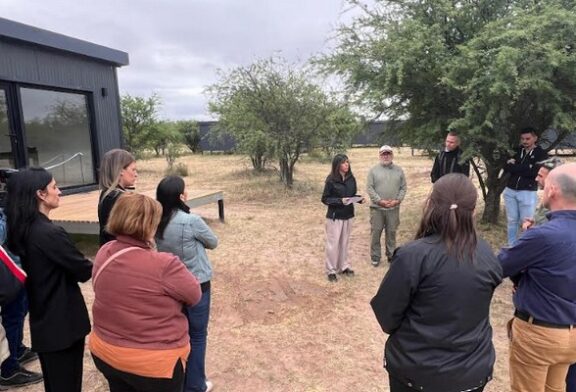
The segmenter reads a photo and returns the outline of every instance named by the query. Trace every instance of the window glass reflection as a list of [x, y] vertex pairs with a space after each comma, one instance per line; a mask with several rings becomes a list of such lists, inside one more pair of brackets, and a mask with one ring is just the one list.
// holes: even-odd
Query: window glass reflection
[[60, 187], [76, 186], [95, 183], [88, 112], [87, 97], [81, 94], [69, 93], [28, 88], [20, 88], [28, 155], [30, 165], [39, 165], [52, 172]]

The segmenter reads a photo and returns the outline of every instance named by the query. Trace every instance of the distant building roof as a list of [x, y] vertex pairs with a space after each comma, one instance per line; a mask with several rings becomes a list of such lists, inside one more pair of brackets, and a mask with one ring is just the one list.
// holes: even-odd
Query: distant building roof
[[0, 38], [5, 37], [11, 39], [45, 47], [64, 51], [84, 56], [111, 63], [117, 66], [124, 66], [129, 64], [128, 54], [124, 52], [78, 39], [67, 36], [6, 19], [0, 17]]

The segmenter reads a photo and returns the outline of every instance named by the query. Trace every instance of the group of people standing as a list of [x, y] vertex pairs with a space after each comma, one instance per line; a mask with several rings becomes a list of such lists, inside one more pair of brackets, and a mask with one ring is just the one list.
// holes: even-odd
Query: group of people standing
[[[28, 168], [12, 174], [8, 181], [6, 206], [7, 248], [20, 259], [27, 274], [26, 295], [29, 304], [32, 351], [40, 360], [42, 375], [27, 384], [43, 380], [46, 392], [81, 392], [85, 339], [89, 334], [89, 348], [96, 366], [106, 378], [111, 392], [142, 391], [158, 392], [209, 391], [214, 387], [205, 374], [205, 356], [210, 303], [210, 284], [212, 269], [205, 250], [216, 248], [218, 239], [201, 218], [191, 213], [186, 204], [187, 195], [183, 178], [173, 176], [165, 177], [157, 186], [157, 200], [131, 191], [137, 178], [136, 161], [127, 151], [115, 148], [104, 155], [100, 169], [101, 193], [98, 208], [101, 246], [93, 263], [79, 251], [64, 230], [49, 220], [50, 211], [58, 207], [61, 193], [51, 173], [41, 168]], [[88, 311], [78, 283], [85, 282], [91, 278], [95, 296], [92, 311], [93, 323], [91, 327]]]
[[[321, 201], [328, 206], [326, 217], [326, 235], [325, 268], [329, 282], [334, 282], [338, 281], [337, 272], [347, 277], [355, 274], [351, 268], [348, 257], [348, 247], [354, 213], [354, 203], [364, 203], [364, 197], [357, 194], [357, 186], [348, 157], [343, 154], [337, 154], [332, 161], [332, 170], [326, 179]], [[367, 189], [370, 201], [371, 245], [370, 249], [372, 264], [377, 268], [381, 261], [381, 235], [385, 231], [385, 255], [390, 263], [396, 244], [396, 232], [400, 222], [399, 207], [406, 194], [407, 189], [405, 176], [401, 167], [393, 163], [393, 150], [390, 146], [384, 145], [379, 150], [379, 164], [373, 167], [368, 174]]]
[[[514, 283], [514, 315], [508, 324], [510, 341], [510, 379], [512, 392], [576, 392], [576, 251], [576, 164], [565, 164], [557, 158], [549, 158], [537, 144], [536, 131], [528, 128], [521, 131], [521, 145], [507, 162], [504, 172], [508, 179], [504, 195], [508, 227], [508, 244], [496, 255], [485, 241], [478, 237], [475, 227], [474, 216], [477, 203], [477, 189], [469, 178], [469, 163], [462, 159], [459, 136], [451, 131], [446, 138], [444, 150], [436, 157], [431, 173], [432, 190], [426, 201], [419, 227], [413, 241], [395, 249], [394, 235], [388, 236], [386, 254], [392, 262], [371, 304], [382, 330], [389, 335], [385, 348], [385, 366], [389, 375], [391, 392], [429, 391], [436, 392], [482, 391], [492, 377], [495, 354], [489, 317], [490, 304], [496, 287], [508, 276]], [[406, 192], [405, 179], [397, 182], [393, 170], [401, 171], [392, 161], [391, 147], [380, 147], [380, 164], [370, 170], [367, 186], [371, 201], [372, 265], [379, 265], [378, 230], [381, 222], [393, 232], [397, 226], [397, 215], [388, 213], [401, 202]], [[334, 187], [331, 183], [352, 176], [347, 159], [346, 164], [336, 177], [333, 171], [326, 181], [322, 202], [329, 205], [327, 228], [339, 217], [339, 208], [350, 208], [348, 200], [356, 194], [356, 186], [347, 189]], [[346, 245], [348, 240], [332, 236], [327, 229], [326, 265], [332, 265], [331, 258], [341, 254], [327, 252], [332, 244]], [[538, 186], [544, 191], [542, 201], [536, 210]], [[339, 258], [338, 265], [351, 269], [348, 260]], [[354, 217], [351, 209], [344, 219]], [[339, 235], [349, 235], [349, 229]], [[363, 200], [358, 194], [354, 200]]]

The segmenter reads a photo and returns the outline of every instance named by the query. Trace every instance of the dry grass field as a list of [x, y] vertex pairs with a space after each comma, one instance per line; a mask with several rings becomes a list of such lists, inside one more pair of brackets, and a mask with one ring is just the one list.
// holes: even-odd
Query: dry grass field
[[[388, 391], [387, 375], [382, 366], [383, 347], [386, 339], [373, 316], [369, 303], [387, 269], [386, 263], [376, 268], [370, 265], [368, 204], [358, 206], [351, 241], [350, 257], [357, 276], [339, 279], [336, 284], [328, 282], [323, 272], [325, 206], [320, 203], [323, 182], [329, 171], [329, 163], [320, 163], [305, 157], [297, 165], [294, 190], [285, 191], [274, 173], [255, 175], [250, 170], [249, 162], [245, 157], [230, 155], [204, 155], [181, 157], [191, 173], [186, 179], [189, 189], [222, 189], [225, 193], [226, 224], [218, 222], [216, 204], [194, 210], [206, 219], [218, 236], [220, 243], [217, 249], [208, 253], [214, 267], [211, 317], [207, 358], [207, 372], [217, 391], [309, 392]], [[422, 205], [430, 189], [429, 172], [432, 162], [428, 157], [412, 156], [409, 149], [396, 150], [395, 162], [403, 167], [407, 176], [408, 195], [401, 207], [401, 224], [398, 237], [401, 244], [411, 239], [420, 216]], [[487, 392], [509, 392], [505, 323], [512, 315], [511, 286], [508, 280], [498, 288], [493, 301], [491, 314], [497, 357], [493, 381], [486, 387]], [[377, 162], [377, 149], [368, 148], [349, 150], [352, 170], [357, 179], [360, 192], [364, 194], [367, 171]], [[151, 188], [158, 182], [166, 165], [163, 159], [139, 161], [139, 188]], [[107, 383], [96, 370], [87, 351], [85, 358], [84, 392], [107, 391]], [[481, 234], [497, 249], [506, 241], [504, 226], [480, 227]], [[82, 286], [89, 309], [93, 298], [91, 283]], [[84, 243], [81, 248], [92, 257], [96, 246]], [[40, 384], [21, 389], [22, 392], [43, 391]], [[36, 362], [29, 369], [39, 368]]]

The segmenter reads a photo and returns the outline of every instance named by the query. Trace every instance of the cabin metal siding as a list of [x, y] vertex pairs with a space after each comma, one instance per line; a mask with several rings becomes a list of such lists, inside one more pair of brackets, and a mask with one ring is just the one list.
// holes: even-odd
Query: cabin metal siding
[[[47, 88], [71, 90], [90, 94], [94, 109], [93, 130], [96, 134], [92, 136], [95, 142], [96, 154], [100, 157], [107, 151], [121, 146], [121, 123], [119, 109], [119, 95], [116, 74], [116, 68], [114, 64], [96, 60], [85, 56], [55, 50], [8, 39], [0, 36], [0, 80]], [[107, 96], [102, 94], [104, 88]]]

